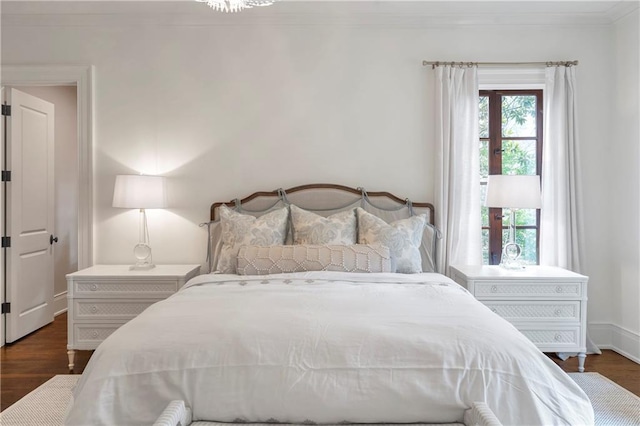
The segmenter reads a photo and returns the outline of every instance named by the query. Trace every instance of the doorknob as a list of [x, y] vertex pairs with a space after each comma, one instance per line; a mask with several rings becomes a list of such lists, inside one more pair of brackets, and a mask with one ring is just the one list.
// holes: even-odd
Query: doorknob
[[53, 235], [50, 235], [50, 245], [52, 245], [55, 241], [57, 244], [58, 240], [58, 237], [54, 237]]

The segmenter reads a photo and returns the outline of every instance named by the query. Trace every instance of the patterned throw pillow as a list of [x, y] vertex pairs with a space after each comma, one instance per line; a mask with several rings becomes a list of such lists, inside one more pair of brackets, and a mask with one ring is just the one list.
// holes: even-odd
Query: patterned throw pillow
[[261, 246], [280, 245], [284, 244], [287, 234], [288, 208], [284, 207], [273, 211], [257, 218], [253, 216], [238, 213], [223, 205], [219, 209], [221, 221], [222, 246], [219, 257], [216, 272], [236, 274], [236, 270], [238, 249], [243, 245], [257, 245]]
[[419, 249], [426, 221], [426, 215], [419, 215], [404, 219], [398, 220], [389, 224], [376, 216], [367, 212], [359, 206], [356, 210], [358, 221], [358, 244], [381, 244], [389, 248], [392, 259], [392, 271], [395, 266], [395, 272], [404, 273], [417, 273], [422, 272], [422, 262]]
[[293, 205], [290, 206], [292, 222], [293, 244], [326, 245], [324, 244], [339, 245], [351, 245], [356, 243], [356, 215], [353, 209], [332, 215], [325, 218], [319, 215], [305, 210]]
[[238, 275], [264, 275], [280, 273], [315, 271], [329, 271], [371, 273], [391, 271], [391, 256], [388, 248], [380, 245], [373, 246], [369, 245], [355, 244], [357, 245], [309, 245], [259, 246], [244, 246], [240, 247], [237, 258], [238, 265], [237, 270]]

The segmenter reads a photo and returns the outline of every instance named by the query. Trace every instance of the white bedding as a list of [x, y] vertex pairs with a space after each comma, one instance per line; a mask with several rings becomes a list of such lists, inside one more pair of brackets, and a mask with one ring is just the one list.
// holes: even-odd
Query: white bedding
[[111, 335], [94, 353], [76, 389], [66, 423], [78, 425], [117, 425], [152, 424], [170, 400], [183, 400], [192, 408], [194, 420], [318, 423], [361, 422], [365, 423], [458, 422], [474, 401], [485, 402], [505, 425], [563, 424], [588, 425], [594, 422], [592, 406], [581, 389], [517, 330], [473, 298], [466, 290], [440, 274], [352, 274], [333, 272], [308, 272], [266, 276], [206, 275], [195, 278], [171, 298], [155, 304]]

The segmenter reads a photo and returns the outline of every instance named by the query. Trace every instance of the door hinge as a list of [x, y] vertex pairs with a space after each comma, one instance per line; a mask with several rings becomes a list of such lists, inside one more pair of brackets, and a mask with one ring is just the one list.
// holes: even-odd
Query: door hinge
[[11, 303], [7, 302], [1, 304], [1, 314], [10, 313], [11, 313]]
[[1, 181], [4, 182], [10, 182], [11, 180], [11, 171], [5, 170], [4, 169], [1, 173]]
[[3, 104], [1, 107], [1, 112], [2, 116], [11, 116], [11, 105]]
[[7, 248], [11, 247], [11, 237], [1, 237], [1, 247], [3, 248]]

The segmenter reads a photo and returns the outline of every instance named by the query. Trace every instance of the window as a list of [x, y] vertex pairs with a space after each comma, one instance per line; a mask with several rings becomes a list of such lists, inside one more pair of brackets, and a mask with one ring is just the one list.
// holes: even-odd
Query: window
[[[543, 132], [542, 119], [542, 90], [481, 90], [479, 94], [479, 134], [481, 186], [481, 200], [485, 199], [487, 176], [497, 174], [512, 174], [541, 175], [542, 136]], [[482, 226], [483, 264], [500, 264], [503, 243], [508, 241], [508, 209], [490, 208], [482, 206]], [[516, 212], [516, 242], [521, 246], [523, 251], [521, 259], [523, 263], [537, 264], [539, 256], [539, 209], [523, 209]], [[504, 225], [502, 218], [504, 214], [507, 219]]]

